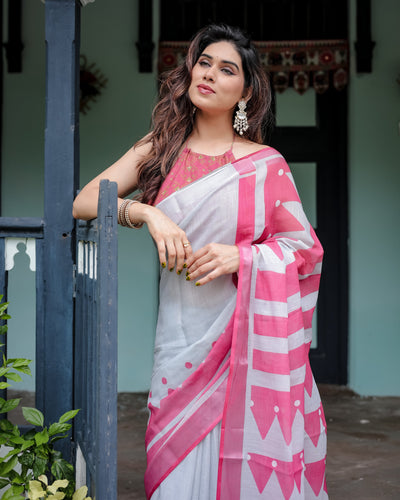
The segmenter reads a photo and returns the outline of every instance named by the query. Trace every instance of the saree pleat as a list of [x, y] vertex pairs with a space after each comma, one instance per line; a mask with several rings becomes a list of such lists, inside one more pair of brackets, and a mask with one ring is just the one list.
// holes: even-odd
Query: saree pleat
[[[202, 287], [196, 287], [181, 276], [162, 270], [160, 284], [160, 306], [156, 337], [154, 369], [149, 404], [151, 415], [146, 436], [148, 464], [145, 480], [147, 498], [167, 499], [186, 500], [321, 499], [327, 499], [325, 479], [326, 427], [320, 398], [310, 368], [308, 356], [312, 336], [311, 325], [317, 298], [323, 251], [315, 233], [305, 217], [289, 168], [280, 154], [272, 148], [265, 149], [224, 166], [167, 197], [157, 206], [186, 231], [194, 251], [210, 242], [236, 244], [240, 251], [240, 268], [236, 276], [223, 276]], [[209, 486], [202, 485], [201, 473]], [[216, 457], [216, 442], [220, 448]]]

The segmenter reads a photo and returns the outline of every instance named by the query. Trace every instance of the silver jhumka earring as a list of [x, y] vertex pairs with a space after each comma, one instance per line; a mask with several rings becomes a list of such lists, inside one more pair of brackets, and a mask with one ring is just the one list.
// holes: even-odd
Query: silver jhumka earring
[[238, 108], [239, 108], [236, 112], [233, 128], [242, 136], [244, 132], [246, 132], [247, 131], [249, 127], [247, 119], [247, 115], [245, 111], [246, 107], [246, 101], [244, 100], [240, 100], [238, 104]]

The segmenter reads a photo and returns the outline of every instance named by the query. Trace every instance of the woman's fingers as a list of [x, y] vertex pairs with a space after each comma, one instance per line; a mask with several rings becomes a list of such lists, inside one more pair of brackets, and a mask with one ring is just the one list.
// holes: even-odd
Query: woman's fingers
[[180, 275], [184, 267], [186, 259], [190, 256], [192, 252], [190, 243], [187, 239], [185, 234], [185, 238], [182, 240], [177, 241], [175, 246], [176, 248], [176, 272]]
[[[157, 244], [160, 262], [163, 267], [167, 267], [171, 272], [175, 269], [178, 274], [180, 274], [184, 268], [185, 261], [192, 253], [191, 247], [185, 247], [181, 237], [177, 238], [161, 238]], [[183, 240], [186, 242], [186, 238]]]
[[170, 271], [173, 271], [175, 267], [176, 255], [176, 250], [174, 242], [170, 240], [169, 239], [166, 243], [168, 261], [167, 266]]
[[239, 251], [237, 246], [211, 243], [203, 247], [193, 254], [191, 244], [183, 230], [161, 211], [155, 207], [148, 206], [142, 220], [147, 223], [149, 231], [157, 246], [161, 267], [167, 267], [171, 272], [175, 269], [178, 274], [181, 274], [185, 264], [188, 271], [188, 281], [196, 280], [196, 284], [202, 285], [224, 274], [228, 274], [236, 272], [239, 268]]
[[185, 259], [191, 256], [192, 252], [190, 243], [184, 231], [167, 216], [161, 211], [155, 207], [147, 207], [146, 220], [149, 231], [156, 244], [159, 256], [161, 266], [166, 267], [171, 271], [175, 269], [180, 274], [183, 269]]
[[235, 245], [229, 245], [210, 243], [196, 252], [187, 260], [188, 272], [188, 280], [192, 281], [196, 281], [196, 285], [203, 285], [224, 274], [231, 274], [238, 271], [239, 267], [239, 248]]
[[164, 268], [167, 266], [166, 251], [166, 247], [163, 239], [158, 239], [160, 240], [155, 240], [159, 257], [159, 260], [162, 267]]

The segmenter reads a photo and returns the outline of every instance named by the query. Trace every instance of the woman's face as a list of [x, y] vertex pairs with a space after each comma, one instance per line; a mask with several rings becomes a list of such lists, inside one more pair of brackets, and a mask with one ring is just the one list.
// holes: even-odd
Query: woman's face
[[232, 113], [237, 103], [244, 95], [244, 86], [245, 80], [242, 65], [241, 58], [235, 47], [230, 42], [224, 41], [211, 44], [206, 47], [193, 68], [192, 73], [192, 78], [188, 93], [192, 103], [199, 109], [212, 114], [228, 112]]

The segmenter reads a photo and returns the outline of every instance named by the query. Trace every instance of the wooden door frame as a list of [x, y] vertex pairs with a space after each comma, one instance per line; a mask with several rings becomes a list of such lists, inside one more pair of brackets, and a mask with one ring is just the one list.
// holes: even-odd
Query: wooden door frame
[[[272, 145], [282, 153], [288, 162], [317, 162], [317, 235], [325, 249], [324, 259], [318, 305], [318, 332], [325, 331], [325, 340], [310, 352], [310, 361], [317, 381], [345, 385], [348, 379], [348, 204], [347, 177], [347, 90], [339, 91], [331, 89], [322, 95], [316, 95], [316, 104], [317, 114], [315, 127], [276, 127], [272, 135]], [[328, 366], [330, 356], [336, 358], [336, 362]], [[336, 156], [331, 155], [334, 149]]]

